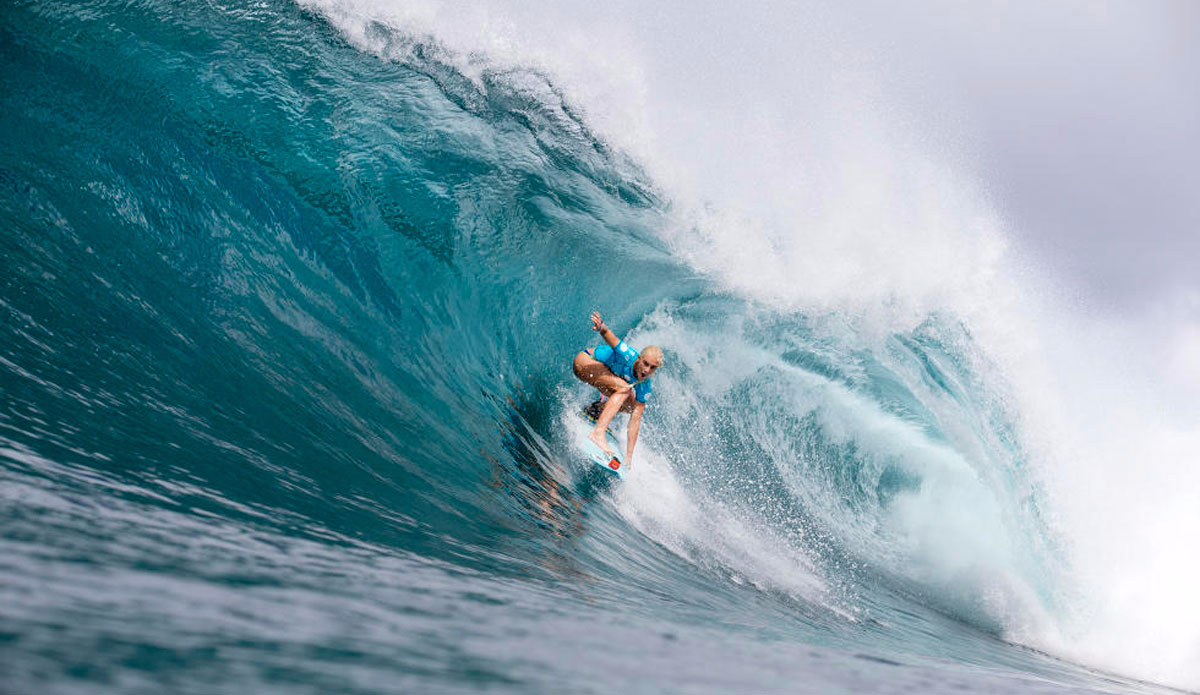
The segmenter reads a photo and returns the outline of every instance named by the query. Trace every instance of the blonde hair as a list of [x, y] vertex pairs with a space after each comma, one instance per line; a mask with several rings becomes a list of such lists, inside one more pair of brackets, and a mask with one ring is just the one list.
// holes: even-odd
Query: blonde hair
[[654, 358], [656, 357], [660, 364], [663, 362], [663, 354], [661, 349], [657, 346], [652, 345], [644, 347], [640, 354], [644, 358]]

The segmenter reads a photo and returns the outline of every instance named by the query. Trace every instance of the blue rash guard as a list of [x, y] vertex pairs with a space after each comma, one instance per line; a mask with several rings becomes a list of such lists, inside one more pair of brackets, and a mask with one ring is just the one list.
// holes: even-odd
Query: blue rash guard
[[634, 384], [634, 392], [635, 398], [638, 402], [645, 403], [652, 391], [651, 380], [647, 379], [637, 382], [633, 370], [633, 365], [640, 353], [629, 346], [621, 339], [615, 349], [603, 343], [592, 351], [593, 358], [601, 362], [615, 374], [629, 383]]

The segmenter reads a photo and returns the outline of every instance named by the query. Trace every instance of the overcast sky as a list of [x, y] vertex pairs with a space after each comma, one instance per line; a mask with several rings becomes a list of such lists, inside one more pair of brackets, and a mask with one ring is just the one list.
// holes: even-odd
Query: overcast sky
[[[1132, 312], [1183, 291], [1200, 291], [1200, 2], [1019, 1], [1005, 2], [932, 0], [920, 3], [867, 2], [798, 6], [789, 3], [703, 12], [683, 8], [671, 18], [688, 17], [687, 33], [733, 54], [724, 60], [738, 71], [786, 83], [789, 70], [806, 75], [780, 58], [817, 62], [819, 69], [844, 69], [856, 50], [892, 94], [932, 127], [925, 134], [932, 148], [959, 148], [1003, 215], [1008, 233], [1046, 260], [1050, 269], [1102, 306]], [[684, 33], [677, 26], [661, 28], [674, 45]]]
[[929, 0], [918, 3], [871, 2], [825, 3], [760, 2], [751, 4], [659, 2], [651, 9], [633, 2], [623, 9], [627, 29], [653, 54], [649, 83], [685, 103], [716, 91], [752, 109], [771, 99], [800, 126], [823, 127], [819, 119], [810, 119], [806, 100], [821, 101], [822, 75], [857, 67], [870, 74], [916, 125], [929, 147], [962, 158], [1002, 214], [1008, 234], [1042, 258], [1059, 279], [1104, 308], [1135, 312], [1185, 291], [1200, 292], [1200, 2], [1025, 0], [1016, 2]]
[[1015, 224], [1009, 228], [1101, 299], [1129, 310], [1184, 288], [1200, 287], [1200, 3], [1183, 0], [1176, 2], [943, 3], [945, 14], [893, 22], [906, 32], [890, 49], [925, 62], [930, 90], [943, 90], [948, 101], [967, 112], [980, 158], [981, 174], [995, 189], [997, 199]]

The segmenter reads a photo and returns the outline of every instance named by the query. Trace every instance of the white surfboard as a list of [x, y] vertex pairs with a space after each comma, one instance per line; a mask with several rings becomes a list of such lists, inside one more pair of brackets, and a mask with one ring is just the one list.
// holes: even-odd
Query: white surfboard
[[[609, 473], [623, 479], [626, 468], [618, 441], [611, 429], [606, 429], [606, 441], [608, 446], [616, 455], [610, 456], [604, 452], [602, 448], [597, 445], [585, 436], [583, 446], [589, 460], [595, 465], [602, 468]], [[595, 423], [586, 414], [581, 412], [581, 416], [589, 424]]]

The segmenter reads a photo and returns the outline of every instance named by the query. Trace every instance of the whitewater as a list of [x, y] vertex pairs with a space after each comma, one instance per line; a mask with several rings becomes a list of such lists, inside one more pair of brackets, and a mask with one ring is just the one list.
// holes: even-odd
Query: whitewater
[[[812, 5], [798, 30], [771, 31], [771, 13], [561, 5], [314, 0], [205, 2], [13, 2], [0, 9], [0, 509], [0, 691], [7, 693], [868, 692], [1162, 693], [1200, 689], [1200, 600], [1195, 592], [1199, 439], [1187, 407], [1159, 400], [1134, 333], [1079, 309], [1006, 232], [1007, 218], [973, 170], [963, 123], [930, 120], [882, 81], [834, 6]], [[628, 480], [618, 483], [590, 471], [577, 443], [577, 411], [591, 396], [570, 372], [571, 356], [596, 342], [587, 317], [595, 309], [634, 346], [660, 344], [665, 352]], [[703, 26], [723, 26], [736, 51], [698, 45]], [[645, 40], [670, 26], [675, 43]], [[771, 61], [786, 46], [805, 60]]]

